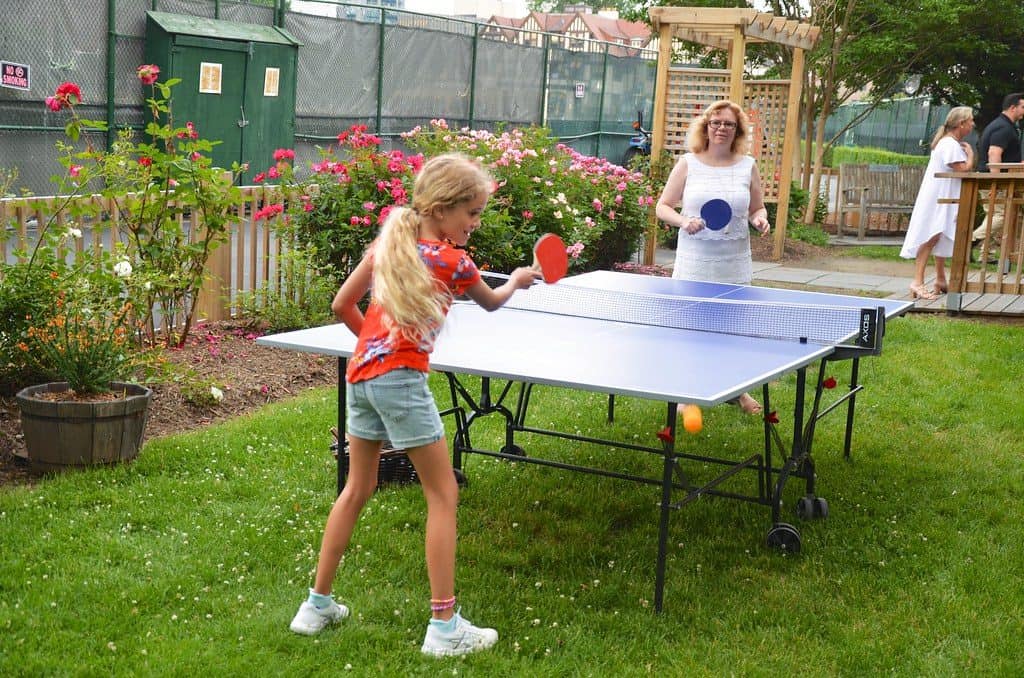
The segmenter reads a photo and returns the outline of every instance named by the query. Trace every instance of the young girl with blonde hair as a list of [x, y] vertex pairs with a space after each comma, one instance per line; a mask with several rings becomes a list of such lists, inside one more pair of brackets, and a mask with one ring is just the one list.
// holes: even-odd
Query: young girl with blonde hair
[[[332, 303], [332, 312], [359, 338], [346, 372], [349, 473], [346, 485], [332, 507], [325, 528], [313, 587], [290, 624], [291, 631], [309, 636], [348, 616], [348, 608], [335, 602], [331, 594], [333, 581], [362, 509], [375, 490], [382, 442], [389, 439], [397, 448], [406, 450], [421, 482], [427, 506], [425, 548], [432, 612], [421, 651], [432, 656], [455, 656], [490, 647], [498, 640], [496, 630], [476, 627], [461, 616], [455, 606], [454, 585], [458, 489], [438, 409], [427, 384], [429, 357], [453, 297], [465, 294], [488, 311], [501, 307], [517, 289], [529, 288], [539, 274], [528, 268], [517, 268], [502, 286], [490, 289], [463, 247], [478, 226], [494, 181], [481, 167], [462, 155], [448, 154], [428, 160], [415, 180], [411, 207], [395, 207], [359, 265], [341, 286]], [[371, 300], [364, 317], [357, 304], [371, 288]]]

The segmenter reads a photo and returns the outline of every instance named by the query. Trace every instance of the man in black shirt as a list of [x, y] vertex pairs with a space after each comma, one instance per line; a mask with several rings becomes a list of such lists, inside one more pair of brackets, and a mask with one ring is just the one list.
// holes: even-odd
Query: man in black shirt
[[[978, 158], [978, 171], [989, 171], [988, 163], [997, 163], [1022, 162], [1022, 156], [1019, 132], [1016, 125], [1019, 120], [1024, 117], [1024, 93], [1013, 93], [1004, 97], [1002, 113], [985, 127], [980, 140]], [[990, 256], [999, 251], [999, 243], [1005, 219], [1005, 205], [998, 199], [993, 207], [991, 217], [991, 231], [988, 244]], [[973, 245], [980, 244], [985, 236], [986, 224], [982, 223], [973, 233]]]

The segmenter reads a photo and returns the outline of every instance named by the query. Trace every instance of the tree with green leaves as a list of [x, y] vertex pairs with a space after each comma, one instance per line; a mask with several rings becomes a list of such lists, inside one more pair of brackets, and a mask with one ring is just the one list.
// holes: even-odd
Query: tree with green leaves
[[[821, 188], [810, 176], [821, 177], [821, 157], [838, 137], [887, 100], [895, 96], [928, 95], [935, 104], [973, 105], [979, 108], [979, 129], [999, 114], [1002, 96], [1024, 89], [1024, 4], [1017, 0], [770, 0], [757, 8], [786, 18], [807, 21], [821, 28], [819, 44], [808, 53], [801, 114], [804, 138], [817, 141], [804, 147], [804, 167], [815, 166], [815, 173], [804, 172], [804, 188], [810, 187], [812, 202]], [[747, 58], [760, 61], [766, 77], [788, 77], [791, 51], [779, 46], [752, 46]], [[646, 21], [649, 6], [743, 7], [751, 5], [740, 0], [645, 0], [636, 4], [633, 17]], [[867, 102], [856, 117], [829, 139], [824, 138], [825, 121], [834, 110], [855, 98]], [[715, 59], [714, 54], [704, 54], [704, 58]], [[813, 215], [813, 203], [806, 212]]]
[[[810, 20], [821, 28], [821, 39], [808, 61], [808, 79], [805, 85], [805, 121], [808, 138], [815, 138], [814, 177], [811, 199], [817, 199], [822, 155], [840, 135], [861, 121], [871, 110], [890, 98], [906, 95], [928, 95], [933, 102], [979, 107], [979, 128], [999, 114], [1003, 95], [1024, 89], [1021, 55], [1024, 50], [1024, 7], [1016, 0], [858, 0], [812, 0]], [[856, 96], [869, 104], [831, 139], [824, 139], [824, 121], [839, 106]], [[805, 152], [805, 166], [811, 165], [810, 147]]]

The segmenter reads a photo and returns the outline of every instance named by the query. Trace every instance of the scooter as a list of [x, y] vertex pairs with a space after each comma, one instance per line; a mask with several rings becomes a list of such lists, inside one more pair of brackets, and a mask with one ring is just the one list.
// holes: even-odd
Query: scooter
[[651, 130], [643, 129], [643, 114], [641, 110], [637, 110], [637, 120], [633, 122], [633, 127], [636, 132], [629, 140], [627, 148], [623, 156], [621, 165], [626, 168], [630, 168], [633, 160], [637, 156], [649, 156], [651, 149]]

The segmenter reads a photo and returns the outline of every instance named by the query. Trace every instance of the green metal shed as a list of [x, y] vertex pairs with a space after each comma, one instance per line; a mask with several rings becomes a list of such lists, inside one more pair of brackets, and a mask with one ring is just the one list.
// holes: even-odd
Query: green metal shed
[[216, 165], [229, 168], [232, 162], [249, 163], [250, 170], [241, 176], [242, 183], [250, 183], [253, 175], [269, 166], [275, 149], [292, 147], [294, 143], [297, 58], [299, 43], [282, 28], [210, 19], [174, 13], [147, 11], [145, 59], [161, 68], [161, 80], [180, 77], [182, 81], [172, 91], [174, 124], [179, 125], [191, 120], [203, 138], [223, 142], [214, 147], [213, 160]]

